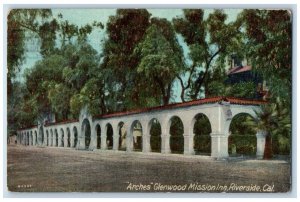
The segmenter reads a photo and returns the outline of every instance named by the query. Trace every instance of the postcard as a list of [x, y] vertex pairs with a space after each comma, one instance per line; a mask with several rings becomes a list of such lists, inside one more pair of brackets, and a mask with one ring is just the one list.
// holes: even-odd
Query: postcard
[[7, 26], [7, 186], [8, 192], [118, 192], [135, 193], [139, 192], [206, 193], [287, 193], [292, 189], [292, 79], [292, 34], [293, 10], [286, 9], [202, 8], [63, 8], [13, 8], [8, 11]]

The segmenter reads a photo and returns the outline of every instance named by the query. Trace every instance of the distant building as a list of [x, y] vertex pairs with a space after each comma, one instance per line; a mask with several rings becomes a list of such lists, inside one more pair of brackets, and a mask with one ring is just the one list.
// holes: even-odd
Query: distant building
[[227, 75], [228, 77], [226, 81], [227, 84], [234, 84], [244, 82], [252, 82], [255, 84], [256, 88], [256, 94], [251, 98], [254, 99], [261, 99], [265, 100], [269, 97], [268, 89], [266, 85], [266, 83], [261, 76], [253, 71], [252, 72], [252, 67], [247, 65], [243, 66], [241, 62], [237, 61], [236, 62], [237, 58], [233, 58], [231, 63], [232, 67], [228, 70]]

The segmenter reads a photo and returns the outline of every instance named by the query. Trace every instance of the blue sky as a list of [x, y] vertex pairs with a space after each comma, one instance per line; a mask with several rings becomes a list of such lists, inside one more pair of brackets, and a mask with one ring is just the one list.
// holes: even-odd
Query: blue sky
[[[88, 23], [92, 23], [94, 21], [101, 22], [105, 25], [108, 20], [109, 16], [115, 15], [116, 9], [52, 9], [52, 13], [55, 18], [60, 12], [63, 16], [63, 19], [68, 21], [79, 26], [84, 25]], [[37, 61], [41, 59], [37, 45], [34, 41], [29, 41], [27, 44], [28, 49], [25, 55], [26, 59], [21, 69], [22, 69], [18, 76], [19, 81], [23, 79], [24, 70], [32, 67], [35, 63]], [[171, 21], [174, 17], [183, 15], [182, 9], [147, 9], [152, 15], [156, 17], [165, 18]], [[91, 33], [88, 39], [89, 42], [100, 54], [101, 50], [101, 45], [105, 36], [105, 30], [97, 29]], [[241, 9], [223, 9], [228, 15], [227, 23], [228, 22], [235, 20], [239, 12], [241, 12]], [[180, 42], [184, 51], [185, 55], [187, 55], [188, 51], [187, 47], [181, 39]], [[205, 9], [205, 13], [204, 18], [206, 18], [213, 9]], [[175, 83], [175, 87], [179, 93], [181, 91], [179, 83]], [[174, 99], [178, 102], [178, 97]]]

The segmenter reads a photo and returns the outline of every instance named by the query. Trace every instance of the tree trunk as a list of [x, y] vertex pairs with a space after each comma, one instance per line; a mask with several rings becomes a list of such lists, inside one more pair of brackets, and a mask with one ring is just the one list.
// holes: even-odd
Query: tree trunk
[[263, 158], [266, 159], [271, 159], [273, 155], [272, 148], [272, 137], [270, 133], [268, 133], [266, 137], [265, 145], [264, 156]]

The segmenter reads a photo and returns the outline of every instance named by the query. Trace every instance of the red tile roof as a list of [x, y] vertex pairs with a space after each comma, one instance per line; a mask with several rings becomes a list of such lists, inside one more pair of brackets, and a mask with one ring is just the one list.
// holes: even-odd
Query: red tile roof
[[51, 123], [46, 123], [45, 126], [50, 126], [60, 124], [65, 124], [69, 123], [78, 122], [78, 119], [74, 119], [70, 120], [64, 120], [59, 122]]
[[39, 125], [31, 125], [31, 126], [20, 128], [18, 131], [31, 129], [37, 127]]
[[[195, 100], [181, 103], [168, 104], [168, 105], [154, 107], [148, 108], [144, 108], [133, 110], [120, 112], [110, 113], [111, 114], [97, 115], [93, 116], [94, 119], [107, 118], [114, 117], [123, 116], [142, 113], [154, 111], [164, 110], [169, 109], [186, 107], [205, 104], [211, 103], [215, 103], [223, 101], [228, 102], [231, 104], [246, 105], [260, 105], [269, 103], [267, 101], [259, 100], [244, 99], [240, 98], [228, 97], [217, 96], [219, 97], [214, 97], [202, 99]], [[79, 122], [77, 121], [79, 120], [76, 119], [72, 120], [66, 120], [54, 123], [48, 123], [44, 126], [50, 126], [60, 124], [65, 124], [75, 122]], [[29, 128], [24, 128], [19, 130], [29, 129], [37, 126], [37, 125]]]
[[220, 96], [218, 97], [214, 97], [196, 100], [187, 102], [170, 104], [168, 105], [146, 108], [121, 112], [117, 112], [108, 114], [100, 115], [95, 115], [94, 118], [106, 118], [122, 116], [143, 113], [153, 111], [170, 109], [175, 108], [187, 107], [192, 106], [219, 102], [223, 101], [230, 102], [230, 104], [249, 105], [258, 105], [265, 104], [268, 102], [261, 100], [253, 100], [247, 99], [224, 97]]
[[227, 75], [232, 74], [241, 73], [242, 72], [249, 71], [253, 68], [250, 66], [238, 66], [234, 67], [228, 71]]

